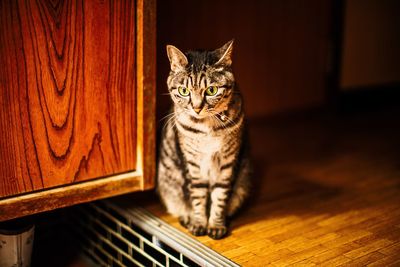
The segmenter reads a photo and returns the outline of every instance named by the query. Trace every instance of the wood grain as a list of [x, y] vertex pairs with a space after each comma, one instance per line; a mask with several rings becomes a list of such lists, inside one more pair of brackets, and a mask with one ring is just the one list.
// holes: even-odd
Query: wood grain
[[113, 174], [136, 170], [136, 128], [137, 120], [136, 107], [136, 52], [135, 48], [136, 26], [134, 1], [15, 1], [10, 0], [0, 2], [0, 175], [0, 197], [4, 197], [53, 187]]
[[[125, 18], [115, 11], [122, 12], [123, 6], [117, 7], [115, 3], [111, 6], [98, 6], [98, 8], [109, 8], [114, 22], [108, 21], [113, 35], [124, 36], [125, 45], [118, 44], [115, 39], [110, 38], [107, 42], [114, 47], [112, 53], [121, 53], [116, 56], [109, 52], [110, 62], [104, 59], [104, 64], [109, 64], [110, 71], [109, 76], [114, 78], [101, 77], [87, 78], [93, 83], [98, 82], [100, 87], [102, 81], [107, 80], [106, 85], [113, 85], [112, 92], [105, 92], [112, 99], [105, 103], [108, 109], [114, 108], [115, 117], [112, 121], [109, 112], [103, 117], [95, 110], [98, 119], [107, 123], [109, 133], [108, 137], [112, 148], [104, 148], [104, 134], [96, 137], [103, 141], [97, 145], [101, 150], [89, 153], [104, 153], [105, 149], [118, 151], [113, 162], [117, 162], [121, 168], [136, 169], [122, 174], [114, 174], [105, 176], [96, 174], [88, 181], [89, 177], [83, 177], [72, 182], [62, 184], [58, 187], [26, 193], [21, 195], [0, 198], [0, 221], [7, 220], [58, 208], [135, 191], [148, 189], [154, 187], [155, 162], [155, 22], [155, 12], [156, 4], [154, 0], [150, 1], [138, 0], [135, 6], [127, 5], [124, 13], [128, 14], [125, 21], [119, 21], [118, 18]], [[93, 157], [89, 157], [84, 166], [85, 171], [89, 170], [88, 163], [95, 169], [102, 164], [109, 166], [102, 160], [98, 166]], [[97, 31], [99, 25], [95, 25], [93, 31], [100, 39], [107, 36], [107, 30]], [[92, 63], [89, 67], [98, 71], [102, 70], [102, 66], [96, 66], [96, 59], [91, 59]], [[92, 110], [104, 108], [101, 103], [93, 102]], [[93, 97], [101, 97], [92, 95], [86, 104], [90, 105]], [[119, 28], [111, 25], [118, 22], [121, 24]], [[91, 11], [96, 13], [96, 6], [91, 6]], [[5, 141], [0, 144], [7, 148]], [[127, 68], [123, 75], [119, 72]], [[88, 114], [81, 114], [85, 119]], [[130, 49], [135, 44], [133, 51]], [[121, 32], [113, 32], [117, 29]], [[111, 103], [116, 107], [110, 107]], [[100, 155], [103, 157], [112, 155]], [[5, 168], [9, 165], [1, 165]], [[132, 30], [135, 35], [131, 36]], [[136, 9], [134, 14], [132, 8]], [[93, 75], [97, 74], [91, 70]], [[105, 14], [105, 10], [100, 11]], [[129, 26], [125, 25], [129, 22]]]

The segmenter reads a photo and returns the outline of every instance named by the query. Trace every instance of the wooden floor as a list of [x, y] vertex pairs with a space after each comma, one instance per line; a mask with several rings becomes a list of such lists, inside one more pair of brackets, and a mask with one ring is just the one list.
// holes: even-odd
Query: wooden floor
[[[400, 266], [400, 113], [392, 110], [378, 113], [306, 116], [297, 118], [251, 121], [251, 138], [256, 166], [255, 189], [250, 204], [231, 222], [231, 235], [221, 240], [215, 241], [206, 236], [196, 239], [243, 266], [310, 266], [314, 265], [329, 266], [347, 265], [352, 266]], [[182, 231], [187, 232], [177, 221], [166, 213], [158, 201], [152, 201], [145, 206], [149, 210]]]

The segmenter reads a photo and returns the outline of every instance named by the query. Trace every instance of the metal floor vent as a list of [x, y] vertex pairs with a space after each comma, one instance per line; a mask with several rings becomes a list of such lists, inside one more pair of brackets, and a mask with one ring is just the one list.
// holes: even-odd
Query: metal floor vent
[[71, 212], [70, 225], [85, 253], [97, 266], [138, 266], [153, 267], [160, 266], [177, 267], [186, 266], [190, 267], [203, 266], [240, 266], [226, 258], [192, 238], [169, 225], [142, 208], [134, 207], [125, 210], [108, 201], [103, 201], [79, 206]]

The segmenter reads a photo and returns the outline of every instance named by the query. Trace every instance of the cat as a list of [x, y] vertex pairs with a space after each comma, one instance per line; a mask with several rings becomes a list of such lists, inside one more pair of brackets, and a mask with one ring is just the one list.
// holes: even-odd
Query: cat
[[174, 46], [170, 45], [166, 47], [171, 69], [167, 81], [168, 90], [173, 103], [172, 111], [169, 119], [163, 129], [159, 154], [157, 180], [158, 184], [157, 189], [159, 195], [168, 212], [176, 217], [194, 236], [207, 235], [214, 239], [219, 239], [225, 236], [227, 232], [226, 220], [233, 215], [242, 205], [249, 194], [251, 185], [250, 180], [252, 169], [252, 164], [248, 153], [242, 97], [235, 85], [235, 81], [232, 68], [233, 39], [220, 48], [212, 51], [191, 51], [184, 53]]

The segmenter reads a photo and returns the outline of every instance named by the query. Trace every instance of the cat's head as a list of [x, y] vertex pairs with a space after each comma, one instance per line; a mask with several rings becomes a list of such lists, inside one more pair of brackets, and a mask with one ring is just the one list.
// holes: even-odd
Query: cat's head
[[231, 66], [232, 62], [233, 39], [220, 48], [212, 51], [191, 51], [184, 53], [174, 46], [167, 44], [167, 52], [171, 67], [171, 70], [167, 82], [169, 92], [173, 101], [183, 112], [187, 112], [191, 115], [198, 118], [202, 118], [218, 114], [227, 110], [229, 102], [233, 94], [235, 84]]

